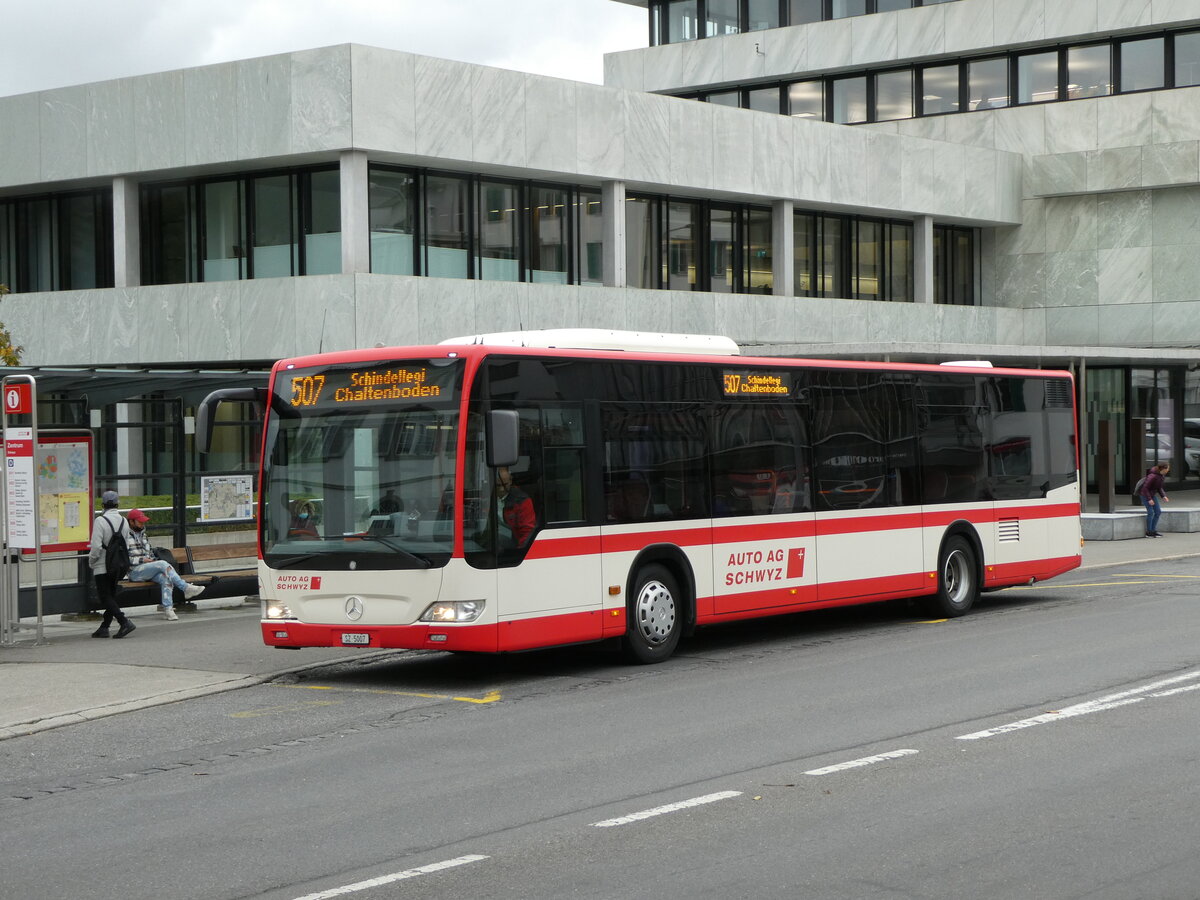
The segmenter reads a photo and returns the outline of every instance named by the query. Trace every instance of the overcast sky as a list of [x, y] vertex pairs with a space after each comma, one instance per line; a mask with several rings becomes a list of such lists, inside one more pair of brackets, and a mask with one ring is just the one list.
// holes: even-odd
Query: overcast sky
[[602, 84], [604, 53], [647, 46], [647, 11], [615, 0], [0, 0], [0, 32], [5, 36], [0, 54], [0, 96], [350, 42]]

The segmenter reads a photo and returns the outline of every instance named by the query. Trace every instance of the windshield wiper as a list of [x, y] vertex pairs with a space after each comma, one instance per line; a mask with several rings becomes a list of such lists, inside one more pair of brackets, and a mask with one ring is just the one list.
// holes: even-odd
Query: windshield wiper
[[432, 566], [432, 562], [429, 558], [411, 552], [403, 548], [387, 537], [383, 535], [365, 533], [355, 536], [364, 540], [376, 541], [382, 543], [387, 547], [400, 555], [418, 563], [424, 568], [428, 568]]
[[288, 558], [274, 562], [273, 567], [286, 568], [299, 563], [324, 555], [325, 554], [309, 553]]

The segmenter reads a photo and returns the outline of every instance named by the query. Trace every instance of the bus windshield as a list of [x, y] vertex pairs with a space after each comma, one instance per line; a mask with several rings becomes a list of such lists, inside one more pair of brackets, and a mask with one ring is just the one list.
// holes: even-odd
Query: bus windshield
[[456, 359], [371, 362], [278, 372], [268, 414], [263, 479], [262, 543], [264, 561], [274, 569], [409, 569], [445, 566], [453, 545], [453, 484], [462, 366]]

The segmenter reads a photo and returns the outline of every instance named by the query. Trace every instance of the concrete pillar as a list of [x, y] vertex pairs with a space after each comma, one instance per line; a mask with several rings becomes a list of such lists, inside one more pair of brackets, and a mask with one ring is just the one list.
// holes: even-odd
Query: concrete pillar
[[340, 185], [342, 274], [368, 273], [370, 269], [369, 184], [368, 177], [368, 158], [365, 151], [357, 150], [342, 151], [340, 162]]
[[[120, 473], [141, 472], [146, 470], [143, 451], [144, 437], [144, 429], [139, 427], [116, 428], [117, 447], [116, 471]], [[117, 403], [116, 408], [116, 422], [121, 423], [133, 423], [141, 421], [142, 403]], [[141, 479], [119, 479], [117, 489], [121, 497], [144, 494], [145, 481]]]
[[794, 266], [795, 258], [793, 249], [794, 237], [793, 200], [775, 200], [772, 207], [773, 295], [790, 296], [794, 294]]
[[140, 235], [139, 186], [132, 178], [121, 176], [113, 178], [112, 189], [113, 242], [114, 287], [140, 287]]
[[918, 303], [934, 303], [933, 219], [929, 216], [919, 216], [914, 218], [913, 240], [914, 272], [914, 301]]
[[618, 181], [606, 181], [601, 184], [603, 229], [603, 281], [605, 286], [622, 287], [627, 286], [626, 257], [626, 220], [625, 183]]

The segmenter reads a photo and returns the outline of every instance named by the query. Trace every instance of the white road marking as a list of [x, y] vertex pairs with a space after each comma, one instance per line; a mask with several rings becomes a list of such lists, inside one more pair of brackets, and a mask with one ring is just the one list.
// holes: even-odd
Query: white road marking
[[368, 880], [300, 897], [296, 900], [323, 900], [419, 876], [490, 858], [483, 855], [469, 855], [391, 874]]
[[1149, 698], [1164, 697], [1200, 688], [1200, 683], [1164, 691], [1159, 689], [1170, 688], [1183, 682], [1200, 679], [1200, 669], [1136, 688], [1058, 710], [970, 734], [958, 736], [957, 740], [977, 740], [1083, 715], [1105, 711], [1140, 702]]
[[635, 813], [629, 815], [594, 823], [592, 827], [609, 827], [627, 824], [661, 815], [742, 795], [741, 791], [725, 791], [695, 798]]
[[889, 760], [917, 754], [919, 751], [912, 749], [902, 749], [886, 753], [854, 760], [804, 772], [804, 775], [821, 776], [869, 765]]

